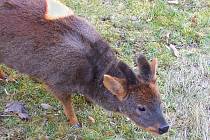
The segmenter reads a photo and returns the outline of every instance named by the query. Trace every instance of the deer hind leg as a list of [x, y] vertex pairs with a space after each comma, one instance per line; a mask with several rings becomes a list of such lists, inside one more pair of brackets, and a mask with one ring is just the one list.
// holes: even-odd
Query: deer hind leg
[[74, 126], [75, 127], [81, 127], [80, 123], [79, 123], [75, 113], [74, 110], [72, 103], [73, 103], [72, 100], [72, 99], [71, 95], [67, 94], [54, 94], [57, 99], [62, 103], [64, 110], [64, 112], [68, 119], [69, 124]]

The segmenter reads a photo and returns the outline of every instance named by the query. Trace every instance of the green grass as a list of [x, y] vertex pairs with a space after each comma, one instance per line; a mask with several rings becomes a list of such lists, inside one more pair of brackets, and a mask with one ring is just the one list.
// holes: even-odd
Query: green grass
[[[149, 59], [157, 57], [159, 61], [158, 78], [162, 98], [167, 118], [171, 125], [170, 132], [162, 136], [154, 136], [137, 127], [124, 117], [114, 114], [113, 115], [96, 105], [90, 105], [86, 103], [83, 97], [79, 96], [74, 97], [75, 110], [84, 128], [78, 129], [73, 128], [66, 123], [66, 118], [63, 112], [62, 107], [45, 89], [44, 86], [28, 77], [8, 68], [2, 64], [1, 67], [7, 74], [17, 79], [17, 83], [11, 82], [7, 83], [3, 82], [0, 83], [0, 112], [4, 110], [6, 103], [16, 100], [24, 102], [28, 109], [32, 120], [27, 122], [22, 121], [15, 117], [0, 118], [0, 139], [43, 139], [47, 136], [51, 139], [87, 139], [110, 140], [115, 139], [164, 140], [207, 140], [210, 136], [210, 86], [210, 0], [188, 0], [182, 1], [177, 5], [169, 5], [166, 1], [160, 0], [151, 1], [129, 0], [118, 0], [114, 1], [108, 0], [64, 0], [62, 1], [74, 10], [76, 14], [84, 17], [90, 21], [110, 44], [113, 48], [119, 52], [119, 58], [128, 63], [131, 67], [135, 68], [134, 58], [141, 52]], [[171, 51], [166, 48], [167, 44], [176, 44], [179, 48], [180, 56], [177, 58], [172, 55]], [[57, 111], [49, 110], [43, 110], [40, 106], [41, 103], [48, 103], [57, 109]], [[94, 117], [96, 121], [93, 125], [88, 119], [88, 115]], [[168, 42], [165, 37], [167, 33], [171, 33]], [[196, 23], [191, 22], [193, 17], [196, 17]], [[10, 95], [5, 94], [5, 89]]]

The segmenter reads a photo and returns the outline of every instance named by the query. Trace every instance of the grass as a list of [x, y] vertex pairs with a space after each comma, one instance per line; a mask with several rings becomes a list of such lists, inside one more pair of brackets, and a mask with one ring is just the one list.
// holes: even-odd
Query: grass
[[[210, 44], [210, 1], [206, 0], [188, 0], [182, 1], [177, 5], [171, 5], [162, 0], [149, 1], [129, 0], [118, 0], [114, 1], [108, 0], [79, 0], [63, 0], [68, 6], [74, 9], [75, 13], [88, 19], [111, 45], [115, 49], [119, 52], [119, 58], [127, 62], [130, 66], [135, 68], [134, 59], [140, 52], [147, 56], [148, 60], [156, 56], [159, 60], [158, 79], [165, 111], [171, 126], [170, 132], [162, 136], [154, 136], [140, 129], [124, 117], [114, 114], [113, 115], [96, 105], [91, 105], [87, 104], [82, 96], [75, 96], [74, 101], [75, 109], [79, 119], [83, 126], [82, 130], [73, 128], [66, 123], [66, 119], [62, 110], [62, 106], [45, 90], [44, 86], [28, 77], [8, 68], [2, 64], [1, 67], [7, 74], [15, 78], [17, 82], [0, 83], [0, 112], [3, 111], [6, 104], [11, 101], [17, 100], [25, 103], [33, 120], [26, 122], [22, 121], [15, 117], [8, 117], [0, 118], [0, 139], [43, 139], [47, 136], [51, 139], [91, 139], [110, 140], [115, 139], [164, 140], [206, 140], [210, 139]], [[173, 56], [171, 52], [166, 46], [170, 44], [176, 45], [180, 54], [178, 58]], [[57, 109], [57, 111], [49, 110], [44, 110], [40, 107], [41, 103], [48, 103]], [[96, 121], [93, 125], [88, 119], [88, 115], [94, 117]], [[166, 37], [170, 32], [170, 38]], [[9, 95], [5, 94], [5, 88]]]

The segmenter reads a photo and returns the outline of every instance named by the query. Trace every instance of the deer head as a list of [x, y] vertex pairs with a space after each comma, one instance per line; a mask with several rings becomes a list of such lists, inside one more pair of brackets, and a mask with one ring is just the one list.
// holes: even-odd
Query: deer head
[[150, 64], [143, 55], [140, 55], [137, 60], [138, 68], [139, 69], [138, 74], [134, 74], [130, 68], [124, 63], [119, 63], [119, 67], [124, 74], [126, 78], [124, 79], [119, 78], [108, 75], [104, 75], [104, 82], [103, 80], [104, 85], [111, 93], [115, 95], [117, 99], [122, 103], [118, 108], [119, 112], [128, 117], [138, 125], [148, 131], [153, 132], [157, 134], [162, 134], [168, 132], [169, 126], [163, 116], [161, 105], [160, 95], [157, 84], [156, 79], [157, 63], [157, 59], [153, 59]]

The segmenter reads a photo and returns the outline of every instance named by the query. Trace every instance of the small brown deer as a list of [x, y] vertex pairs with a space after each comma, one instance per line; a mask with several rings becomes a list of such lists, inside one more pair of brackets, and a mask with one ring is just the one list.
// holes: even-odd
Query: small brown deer
[[157, 59], [153, 59], [150, 64], [142, 54], [137, 58], [138, 70], [138, 74], [135, 74], [128, 65], [118, 59], [108, 44], [87, 21], [75, 15], [69, 8], [57, 1], [53, 0], [0, 0], [0, 63], [4, 64], [21, 72], [36, 78], [44, 82], [54, 95], [62, 104], [66, 115], [70, 124], [76, 126], [79, 124], [72, 105], [72, 94], [76, 92], [83, 95], [97, 104], [108, 110], [122, 114], [128, 117], [138, 125], [146, 130], [159, 134], [167, 133], [169, 126], [164, 118], [162, 113], [160, 96], [156, 80]]

